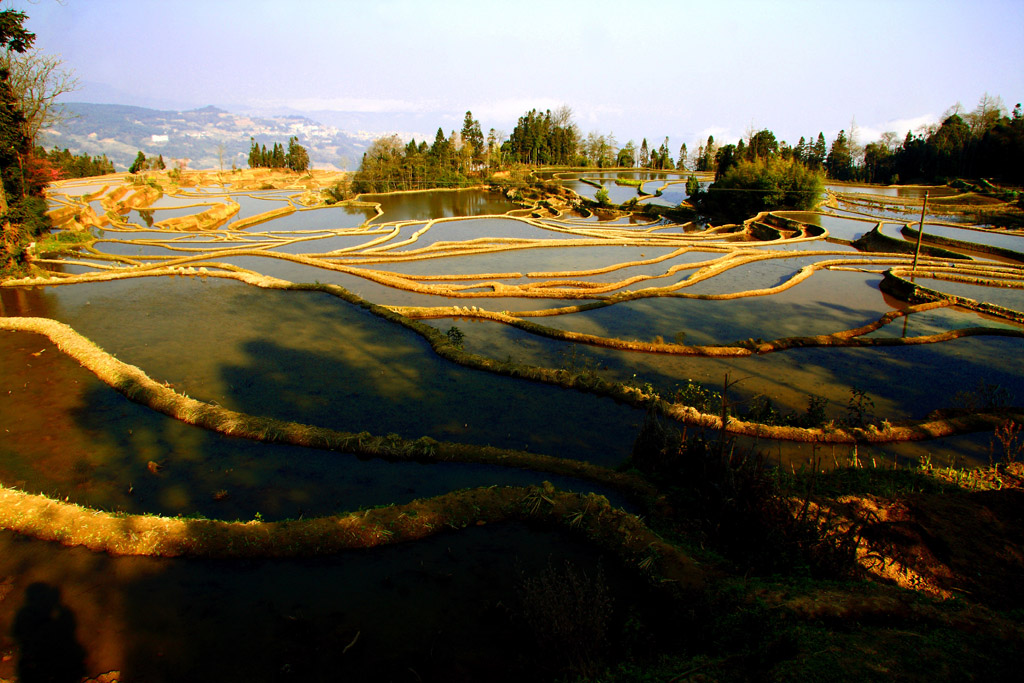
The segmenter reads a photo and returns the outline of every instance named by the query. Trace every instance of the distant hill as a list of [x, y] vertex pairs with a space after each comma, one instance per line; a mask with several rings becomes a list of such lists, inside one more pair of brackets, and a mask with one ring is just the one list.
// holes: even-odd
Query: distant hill
[[287, 145], [289, 137], [294, 136], [308, 150], [313, 167], [356, 169], [368, 142], [302, 116], [255, 117], [233, 114], [212, 106], [186, 111], [169, 111], [122, 105], [83, 103], [64, 103], [64, 107], [72, 116], [56, 130], [44, 131], [39, 142], [46, 148], [67, 148], [75, 154], [107, 155], [118, 169], [126, 170], [141, 149], [148, 158], [162, 155], [169, 167], [173, 159], [187, 159], [190, 169], [220, 168], [220, 149], [222, 145], [224, 168], [246, 168], [251, 136], [270, 149], [275, 141]]

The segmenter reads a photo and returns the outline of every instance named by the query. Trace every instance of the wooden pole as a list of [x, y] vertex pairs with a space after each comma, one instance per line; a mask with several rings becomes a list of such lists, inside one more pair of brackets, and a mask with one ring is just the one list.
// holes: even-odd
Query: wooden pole
[[916, 272], [917, 266], [924, 230], [924, 222], [928, 199], [929, 195], [929, 191], [926, 190], [922, 207], [919, 229], [919, 233], [916, 246], [912, 269], [911, 281], [913, 282]]

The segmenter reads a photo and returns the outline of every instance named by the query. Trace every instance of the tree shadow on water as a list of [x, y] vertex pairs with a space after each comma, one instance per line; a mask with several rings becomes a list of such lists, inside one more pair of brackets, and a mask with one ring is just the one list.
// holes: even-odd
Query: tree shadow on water
[[79, 681], [85, 673], [85, 651], [76, 638], [76, 620], [72, 611], [63, 604], [59, 588], [42, 582], [37, 582], [27, 586], [24, 603], [16, 615], [13, 627], [13, 635], [19, 649], [18, 678], [22, 683], [58, 683]]

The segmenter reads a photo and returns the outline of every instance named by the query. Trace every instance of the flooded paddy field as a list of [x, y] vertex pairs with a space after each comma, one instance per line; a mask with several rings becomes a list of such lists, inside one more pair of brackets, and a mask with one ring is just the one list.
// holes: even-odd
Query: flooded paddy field
[[[94, 552], [88, 542], [59, 537], [69, 547], [8, 530], [0, 532], [0, 576], [16, 575], [19, 596], [42, 584], [92, 629], [81, 643], [88, 671], [120, 670], [141, 680], [217, 677], [229, 661], [247, 660], [254, 671], [302, 672], [329, 665], [357, 677], [398, 668], [437, 680], [455, 669], [455, 643], [461, 642], [493, 680], [519, 680], [537, 673], [525, 656], [500, 671], [486, 659], [529, 637], [513, 608], [525, 577], [571, 562], [594, 575], [600, 566], [618, 595], [634, 593], [641, 612], [651, 599], [609, 554], [571, 530], [605, 502], [624, 516], [640, 510], [636, 483], [625, 470], [641, 427], [652, 414], [681, 429], [728, 435], [744, 448], [761, 449], [778, 468], [837, 467], [855, 459], [909, 467], [918, 462], [984, 464], [992, 456], [993, 429], [958, 427], [925, 439], [899, 436], [952, 412], [981, 413], [1024, 403], [1024, 368], [1013, 362], [1024, 346], [1024, 269], [1011, 257], [959, 261], [922, 255], [916, 274], [907, 252], [861, 251], [851, 245], [882, 223], [882, 234], [905, 243], [893, 207], [781, 212], [738, 226], [679, 225], [639, 214], [600, 221], [562, 207], [544, 212], [483, 189], [366, 195], [346, 205], [307, 207], [300, 191], [205, 188], [164, 195], [91, 230], [95, 241], [76, 252], [37, 258], [47, 275], [7, 281], [0, 289], [0, 483], [2, 490], [122, 519], [125, 529], [150, 518], [184, 520], [186, 541], [196, 521], [238, 523], [239, 533], [320, 519], [343, 520], [440, 499], [376, 535], [360, 549], [303, 556], [247, 555], [242, 548], [187, 560], [153, 549], [129, 558]], [[459, 496], [497, 494], [520, 486], [530, 520], [453, 517]], [[926, 221], [925, 231], [976, 246], [1024, 251], [1024, 236]], [[614, 184], [624, 174], [557, 174], [560, 184], [590, 198], [603, 185], [617, 204], [638, 196], [636, 187]], [[684, 173], [626, 173], [663, 207], [685, 201]], [[90, 206], [122, 180], [54, 185], [53, 204]], [[556, 504], [554, 490], [579, 494], [585, 513], [561, 512], [554, 527], [534, 518]], [[232, 202], [238, 211], [189, 230], [174, 221]], [[832, 192], [918, 199], [917, 189], [835, 187]], [[313, 662], [269, 643], [297, 638], [322, 658]], [[431, 528], [418, 536], [405, 527], [411, 518]], [[10, 629], [17, 615], [0, 609], [0, 625]]]
[[[887, 269], [906, 267], [908, 256], [858, 251], [847, 246], [875, 228], [899, 240], [899, 225], [871, 215], [843, 216], [820, 212], [782, 212], [766, 221], [783, 232], [687, 228], [680, 232], [663, 220], [592, 223], [569, 212], [544, 217], [526, 216], [503, 196], [477, 189], [360, 196], [357, 204], [307, 209], [285, 190], [236, 191], [209, 187], [160, 198], [97, 232], [98, 241], [78, 255], [54, 260], [52, 279], [4, 289], [5, 315], [42, 317], [66, 323], [106, 352], [193, 397], [244, 412], [338, 429], [535, 449], [612, 466], [624, 459], [640, 410], [622, 405], [623, 418], [595, 418], [609, 433], [594, 432], [593, 443], [618, 443], [612, 454], [597, 459], [584, 438], [571, 447], [543, 433], [567, 433], [558, 425], [543, 426], [547, 408], [532, 423], [528, 417], [545, 399], [520, 395], [515, 412], [499, 407], [481, 414], [472, 437], [451, 426], [471, 422], [455, 406], [480, 411], [490, 397], [514, 392], [515, 381], [440, 359], [429, 342], [325, 291], [285, 292], [290, 285], [339, 286], [372, 304], [382, 305], [444, 333], [454, 330], [463, 347], [495, 360], [520, 362], [516, 351], [532, 337], [559, 350], [520, 361], [557, 369], [567, 346], [579, 354], [604, 355], [609, 380], [661, 387], [696, 377], [709, 389], [721, 383], [713, 375], [750, 361], [695, 358], [695, 347], [828, 335], [870, 324], [908, 302], [892, 299], [881, 286]], [[966, 390], [991, 380], [990, 373], [948, 367], [962, 347], [986, 345], [985, 335], [923, 346], [939, 356], [922, 368], [899, 359], [905, 351], [828, 349], [779, 351], [756, 381], [737, 385], [738, 397], [765, 396], [792, 410], [807, 396], [826, 396], [837, 409], [851, 387], [873, 386], [882, 419], [921, 419], [954, 397], [932, 392], [925, 408], [909, 381], [897, 379], [909, 366], [918, 384], [962, 385]], [[221, 200], [240, 203], [246, 216], [262, 213], [255, 205], [299, 208], [239, 232], [229, 223], [196, 233], [136, 222], [138, 212], [176, 211], [201, 199], [196, 211]], [[1020, 267], [1005, 259], [966, 280], [930, 275], [923, 287], [1019, 311]], [[931, 329], [925, 321], [943, 318], [942, 332], [962, 326], [1018, 328], [1015, 320], [985, 321], [974, 312], [945, 310], [902, 316], [874, 335]], [[572, 189], [583, 180], [610, 185], [623, 178], [649, 185], [685, 180], [684, 173], [555, 173], [555, 180]], [[925, 234], [954, 237], [969, 244], [1013, 249], [1022, 236], [928, 223]], [[922, 189], [836, 185], [832, 193], [918, 199]], [[95, 201], [110, 184], [74, 183], [53, 193], [56, 202]], [[986, 368], [1013, 338], [1000, 337], [990, 351], [972, 352], [974, 368]], [[1012, 371], [995, 373], [1009, 396], [1020, 396], [1024, 379]], [[572, 424], [597, 411], [584, 395], [571, 400], [577, 413], [564, 415]], [[494, 313], [533, 323], [535, 333], [495, 320]], [[868, 368], [842, 358], [853, 353], [881, 379], [865, 383]], [[673, 369], [681, 352], [693, 370]], [[273, 375], [284, 382], [272, 389], [263, 379]], [[923, 266], [942, 269], [949, 263], [932, 259]], [[663, 345], [663, 349], [627, 347], [643, 343]], [[517, 429], [503, 422], [515, 413]], [[941, 187], [932, 196], [954, 194]]]

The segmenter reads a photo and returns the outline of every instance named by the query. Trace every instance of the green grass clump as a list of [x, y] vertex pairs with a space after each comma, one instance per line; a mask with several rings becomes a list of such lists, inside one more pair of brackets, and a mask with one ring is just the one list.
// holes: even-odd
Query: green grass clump
[[64, 230], [50, 233], [36, 243], [35, 250], [36, 254], [56, 254], [69, 252], [93, 242], [96, 238], [88, 231], [81, 231]]

